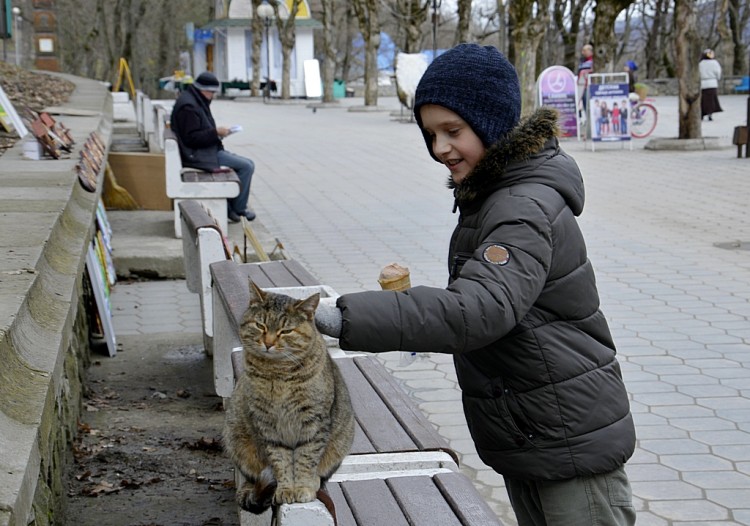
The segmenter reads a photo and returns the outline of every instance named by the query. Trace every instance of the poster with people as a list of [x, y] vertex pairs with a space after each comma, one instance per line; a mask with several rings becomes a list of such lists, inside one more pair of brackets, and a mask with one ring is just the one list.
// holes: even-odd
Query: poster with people
[[578, 133], [577, 92], [576, 77], [569, 69], [563, 66], [551, 66], [541, 73], [537, 82], [537, 91], [540, 105], [555, 108], [559, 114], [559, 123], [562, 137], [577, 137]]
[[589, 89], [589, 105], [590, 133], [593, 141], [631, 141], [630, 120], [629, 89], [626, 76], [621, 84], [617, 78], [616, 83], [596, 83], [596, 75], [591, 75]]

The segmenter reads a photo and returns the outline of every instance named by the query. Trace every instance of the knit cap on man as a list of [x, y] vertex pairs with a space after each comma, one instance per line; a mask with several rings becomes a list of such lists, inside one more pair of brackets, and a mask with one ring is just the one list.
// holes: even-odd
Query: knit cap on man
[[216, 76], [212, 73], [208, 72], [203, 72], [194, 80], [193, 86], [200, 90], [202, 90], [214, 92], [218, 92], [220, 89], [220, 83]]
[[[520, 87], [516, 70], [495, 47], [473, 44], [460, 44], [435, 58], [419, 81], [415, 96], [414, 112], [417, 123], [422, 128], [420, 108], [427, 104], [436, 104], [451, 110], [467, 122], [486, 147], [491, 146], [515, 127], [520, 118], [521, 104]], [[440, 162], [433, 152], [431, 138], [422, 130], [428, 150], [433, 158]]]

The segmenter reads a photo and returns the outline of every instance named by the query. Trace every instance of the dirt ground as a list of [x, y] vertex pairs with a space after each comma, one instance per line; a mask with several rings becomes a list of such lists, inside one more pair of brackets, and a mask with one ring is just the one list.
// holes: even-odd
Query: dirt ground
[[220, 398], [213, 393], [211, 361], [204, 353], [200, 334], [155, 336], [121, 336], [118, 341], [119, 352], [115, 357], [97, 356], [87, 373], [87, 395], [74, 450], [75, 460], [67, 466], [65, 483], [68, 490], [67, 509], [64, 524], [71, 526], [226, 526], [239, 524], [234, 497], [234, 485], [231, 464], [221, 449], [220, 438], [224, 415]]

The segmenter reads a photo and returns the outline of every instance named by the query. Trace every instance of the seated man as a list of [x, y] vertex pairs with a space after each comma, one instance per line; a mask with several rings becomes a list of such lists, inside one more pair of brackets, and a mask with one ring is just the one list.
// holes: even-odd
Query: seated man
[[237, 173], [240, 180], [240, 192], [238, 196], [228, 200], [228, 219], [232, 222], [239, 222], [242, 215], [249, 220], [255, 219], [255, 213], [247, 207], [252, 177], [255, 167], [253, 161], [225, 150], [221, 140], [231, 133], [227, 127], [217, 127], [210, 110], [210, 104], [216, 92], [220, 91], [220, 84], [216, 76], [209, 72], [204, 72], [179, 95], [172, 112], [170, 126], [177, 137], [183, 166], [208, 171], [217, 171], [222, 165], [231, 168]]

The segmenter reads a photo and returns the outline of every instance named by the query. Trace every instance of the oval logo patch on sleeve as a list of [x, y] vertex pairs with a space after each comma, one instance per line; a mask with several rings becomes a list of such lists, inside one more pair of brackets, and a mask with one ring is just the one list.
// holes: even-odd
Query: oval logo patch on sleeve
[[483, 259], [489, 263], [502, 266], [507, 264], [510, 259], [510, 254], [507, 248], [500, 245], [490, 245], [484, 250], [483, 255]]

